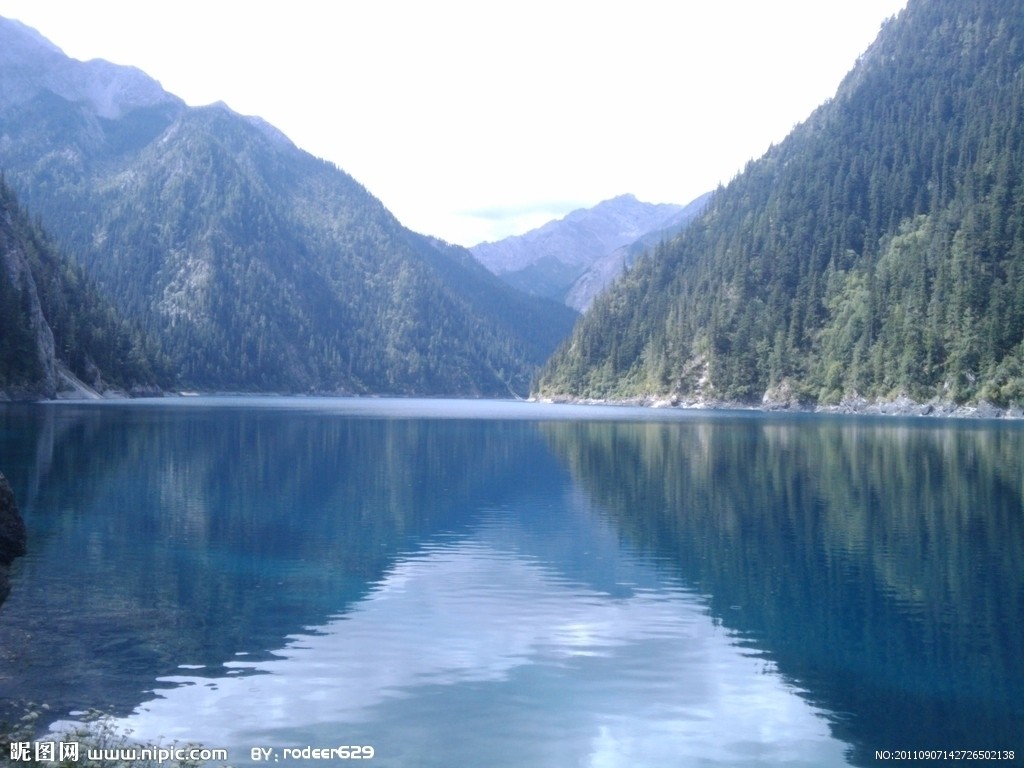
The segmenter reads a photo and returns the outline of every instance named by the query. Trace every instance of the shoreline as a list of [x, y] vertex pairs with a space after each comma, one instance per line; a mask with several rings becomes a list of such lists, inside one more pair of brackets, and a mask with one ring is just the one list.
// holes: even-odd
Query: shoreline
[[[592, 398], [564, 395], [532, 395], [527, 398], [515, 398], [520, 401], [544, 404], [599, 406], [627, 406], [657, 409], [690, 410], [737, 410], [784, 414], [809, 414], [969, 419], [1024, 420], [1024, 408], [1018, 406], [1000, 407], [986, 401], [960, 404], [936, 399], [926, 402], [916, 401], [904, 395], [891, 400], [871, 400], [858, 396], [845, 398], [837, 404], [825, 405], [804, 403], [796, 400], [774, 400], [766, 397], [759, 403], [700, 398], [686, 398], [648, 395], [619, 398]], [[297, 397], [356, 398], [441, 399], [502, 400], [506, 399], [455, 394], [437, 395], [358, 394], [331, 392], [210, 392], [190, 390], [151, 390], [132, 392], [111, 389], [102, 393], [62, 391], [56, 397], [32, 396], [22, 391], [11, 397], [9, 392], [0, 391], [0, 403], [25, 403], [109, 401], [128, 401], [138, 399], [190, 399], [198, 397], [268, 397], [293, 398]]]
[[871, 400], [858, 396], [846, 398], [834, 405], [807, 404], [796, 401], [777, 401], [766, 398], [760, 403], [741, 402], [701, 398], [676, 398], [652, 395], [623, 398], [588, 398], [560, 395], [548, 396], [532, 396], [530, 401], [559, 404], [626, 406], [688, 410], [743, 410], [767, 413], [795, 413], [865, 416], [883, 416], [960, 419], [993, 419], [1016, 420], [1024, 419], [1024, 408], [1018, 406], [1000, 407], [986, 401], [960, 404], [950, 401], [933, 400], [923, 403], [902, 395], [892, 400]]

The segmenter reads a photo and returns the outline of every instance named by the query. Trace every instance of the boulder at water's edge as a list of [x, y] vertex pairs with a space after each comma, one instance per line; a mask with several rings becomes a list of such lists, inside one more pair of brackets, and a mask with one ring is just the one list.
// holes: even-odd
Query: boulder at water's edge
[[7, 573], [9, 564], [17, 557], [26, 553], [27, 531], [23, 520], [16, 504], [13, 491], [5, 476], [0, 472], [0, 605], [6, 598], [10, 589]]

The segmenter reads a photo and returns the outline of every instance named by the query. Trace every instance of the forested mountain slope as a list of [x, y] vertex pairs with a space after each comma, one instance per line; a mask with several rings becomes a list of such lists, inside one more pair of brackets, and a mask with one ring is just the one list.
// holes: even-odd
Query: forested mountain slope
[[63, 256], [22, 210], [9, 187], [0, 178], [0, 398], [53, 397], [66, 388], [68, 372], [100, 394], [114, 388], [122, 392], [150, 392], [169, 377], [164, 362], [136, 327], [125, 321], [97, 292], [78, 266]]
[[138, 70], [98, 61], [77, 62], [19, 23], [0, 19], [0, 167], [24, 204], [80, 263], [115, 305], [158, 341], [173, 367], [176, 386], [222, 390], [490, 395], [526, 394], [533, 373], [570, 329], [576, 314], [564, 306], [519, 294], [477, 265], [465, 250], [449, 247], [405, 229], [384, 206], [343, 171], [302, 151], [266, 122], [236, 114], [222, 104], [190, 109]]
[[838, 89], [837, 95], [714, 196], [705, 214], [671, 243], [649, 254], [595, 304], [542, 372], [539, 394], [602, 397], [648, 395], [757, 402], [764, 396], [830, 404], [854, 395], [882, 400], [902, 393], [916, 399], [1024, 403], [1024, 17], [1018, 4], [1007, 0], [911, 0], [904, 12], [887, 24]]

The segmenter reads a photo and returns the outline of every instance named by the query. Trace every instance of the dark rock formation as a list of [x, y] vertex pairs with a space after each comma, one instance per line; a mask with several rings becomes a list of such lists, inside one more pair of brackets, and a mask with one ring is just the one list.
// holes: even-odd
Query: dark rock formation
[[13, 492], [5, 476], [0, 472], [0, 605], [6, 598], [10, 589], [7, 572], [10, 564], [15, 558], [26, 553], [27, 534], [24, 522], [16, 505]]

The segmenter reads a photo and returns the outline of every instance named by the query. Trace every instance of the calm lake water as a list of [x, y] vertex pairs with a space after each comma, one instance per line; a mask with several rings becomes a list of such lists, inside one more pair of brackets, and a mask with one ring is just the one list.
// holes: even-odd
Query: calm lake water
[[283, 748], [369, 745], [377, 766], [646, 766], [877, 765], [875, 750], [1014, 750], [1000, 765], [1024, 764], [1024, 424], [690, 412], [465, 401], [273, 398], [190, 398], [172, 401], [0, 406], [0, 468], [10, 479], [29, 527], [31, 553], [14, 564], [11, 596], [0, 610], [0, 703], [9, 713], [25, 700], [49, 703], [53, 719], [70, 722], [85, 708], [106, 708], [142, 742], [194, 741], [230, 751], [230, 764], [247, 763], [255, 747]]

